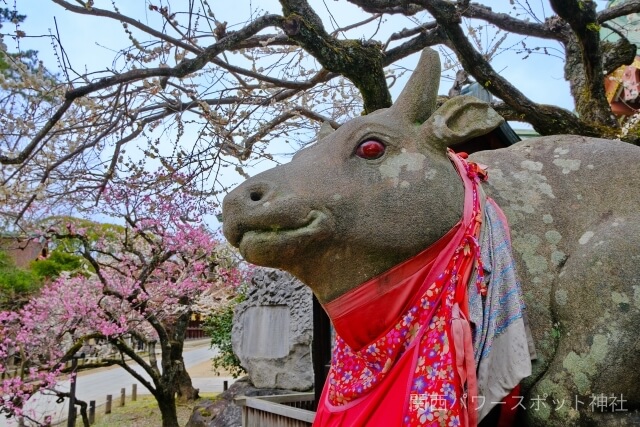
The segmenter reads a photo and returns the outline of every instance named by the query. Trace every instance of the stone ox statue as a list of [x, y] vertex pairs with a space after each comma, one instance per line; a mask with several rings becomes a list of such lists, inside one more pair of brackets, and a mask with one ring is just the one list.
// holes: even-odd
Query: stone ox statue
[[[508, 148], [474, 153], [468, 160], [487, 166], [488, 181], [482, 184], [483, 192], [502, 208], [510, 225], [512, 247], [537, 358], [532, 361], [531, 374], [521, 382], [518, 426], [640, 426], [640, 168], [640, 148], [618, 141], [563, 135], [527, 139]], [[329, 304], [362, 284], [426, 249], [449, 231], [461, 219], [464, 191], [460, 177], [446, 153], [448, 147], [488, 133], [503, 121], [490, 106], [472, 97], [454, 97], [435, 109], [440, 68], [439, 58], [432, 50], [424, 50], [419, 65], [393, 107], [354, 119], [333, 130], [323, 126], [315, 144], [298, 152], [291, 162], [248, 179], [223, 200], [224, 234], [250, 263], [287, 270], [308, 285], [323, 305]]]

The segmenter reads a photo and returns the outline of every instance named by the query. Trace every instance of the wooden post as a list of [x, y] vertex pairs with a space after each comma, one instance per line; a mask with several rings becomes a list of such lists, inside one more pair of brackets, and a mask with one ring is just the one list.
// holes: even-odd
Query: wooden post
[[120, 401], [120, 405], [121, 407], [125, 406], [125, 400], [126, 390], [125, 388], [121, 388]]
[[228, 389], [228, 382], [229, 381], [225, 380], [223, 382], [223, 391], [227, 391]]
[[132, 401], [136, 401], [137, 399], [137, 384], [132, 384], [132, 392], [131, 399]]
[[88, 413], [89, 423], [90, 425], [95, 423], [96, 405], [96, 401], [94, 400], [90, 400], [89, 405], [89, 415]]
[[[75, 401], [76, 384], [77, 380], [77, 376], [72, 377], [70, 385], [70, 392], [68, 414], [67, 427], [75, 427], [76, 414]], [[78, 361], [77, 357], [72, 357], [72, 367], [71, 371], [72, 375], [76, 372]]]
[[107, 395], [105, 409], [105, 414], [109, 414], [111, 413], [112, 405], [112, 395]]
[[312, 297], [313, 334], [312, 347], [312, 360], [314, 372], [314, 381], [315, 397], [313, 410], [315, 410], [320, 399], [323, 388], [329, 371], [331, 360], [331, 324], [328, 316], [315, 296]]

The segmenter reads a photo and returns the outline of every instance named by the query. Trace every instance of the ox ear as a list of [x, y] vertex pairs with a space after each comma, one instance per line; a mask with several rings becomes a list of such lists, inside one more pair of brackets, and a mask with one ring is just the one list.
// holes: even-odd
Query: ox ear
[[331, 134], [335, 131], [331, 125], [328, 121], [324, 121], [321, 126], [317, 134], [317, 143]]
[[429, 48], [425, 48], [422, 52], [418, 63], [415, 70], [411, 76], [405, 87], [392, 107], [395, 114], [399, 114], [406, 118], [411, 122], [421, 124], [428, 118], [435, 109], [439, 84], [440, 74], [441, 73], [439, 56], [437, 52]]
[[421, 127], [421, 133], [426, 144], [431, 146], [441, 152], [445, 152], [447, 146], [451, 146], [488, 133], [502, 124], [504, 120], [490, 105], [472, 96], [458, 96], [448, 100], [439, 108], [432, 115]]

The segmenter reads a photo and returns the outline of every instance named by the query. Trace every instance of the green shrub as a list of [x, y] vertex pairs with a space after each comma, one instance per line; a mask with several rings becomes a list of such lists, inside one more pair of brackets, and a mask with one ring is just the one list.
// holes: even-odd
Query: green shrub
[[214, 371], [219, 375], [222, 368], [228, 371], [235, 379], [246, 372], [242, 367], [238, 358], [233, 352], [231, 338], [234, 307], [246, 297], [241, 293], [226, 306], [215, 311], [204, 321], [204, 329], [206, 334], [211, 337], [211, 346], [219, 349], [219, 355], [212, 359]]
[[26, 303], [31, 295], [41, 288], [42, 283], [39, 277], [31, 271], [18, 268], [10, 257], [4, 252], [0, 250], [0, 310], [17, 310]]
[[81, 269], [84, 259], [78, 256], [57, 250], [53, 250], [48, 258], [38, 260], [31, 262], [30, 267], [31, 270], [40, 277], [44, 279], [55, 279], [63, 272], [75, 272]]

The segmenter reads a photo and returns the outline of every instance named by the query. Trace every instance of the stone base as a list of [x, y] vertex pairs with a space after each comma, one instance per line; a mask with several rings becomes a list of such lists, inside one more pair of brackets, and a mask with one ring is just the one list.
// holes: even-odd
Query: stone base
[[196, 405], [190, 418], [185, 427], [241, 427], [242, 412], [241, 407], [235, 404], [234, 399], [240, 396], [246, 396], [250, 397], [255, 396], [278, 395], [296, 393], [292, 390], [288, 390], [268, 388], [255, 388], [249, 381], [249, 377], [243, 377], [230, 386], [229, 389], [221, 394], [216, 398], [212, 400], [204, 399]]

